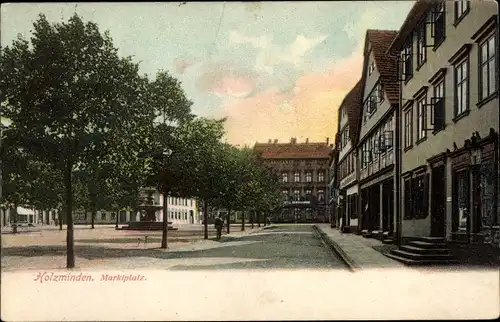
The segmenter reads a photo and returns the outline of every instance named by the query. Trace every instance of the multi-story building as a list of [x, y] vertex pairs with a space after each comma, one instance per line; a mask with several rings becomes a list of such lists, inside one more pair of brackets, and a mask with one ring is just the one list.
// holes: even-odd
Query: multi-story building
[[[168, 196], [167, 199], [167, 203], [168, 221], [173, 223], [174, 225], [193, 224], [197, 224], [201, 223], [196, 199], [174, 197]], [[140, 211], [137, 212], [121, 210], [122, 211], [98, 211], [94, 220], [94, 224], [125, 224], [130, 221], [141, 221], [141, 216]], [[155, 215], [157, 221], [163, 221], [163, 195], [156, 191], [151, 194], [153, 205], [157, 207]], [[74, 216], [74, 220], [75, 224], [91, 224], [91, 213], [87, 213], [75, 211]], [[141, 197], [146, 197], [143, 193]]]
[[329, 172], [328, 184], [329, 196], [327, 202], [328, 202], [328, 206], [330, 222], [332, 228], [336, 228], [340, 220], [340, 213], [338, 207], [339, 202], [338, 197], [338, 191], [339, 191], [337, 182], [338, 180], [338, 170], [337, 172], [338, 164], [338, 147], [340, 143], [338, 132], [335, 136], [335, 147], [330, 153], [329, 163], [329, 167], [328, 174]]
[[418, 237], [425, 236], [442, 237], [450, 241], [467, 241], [480, 244], [498, 244], [499, 232], [498, 201], [498, 163], [499, 157], [498, 140], [499, 116], [498, 81], [498, 28], [497, 3], [488, 1], [420, 1], [416, 2], [391, 45], [390, 51], [399, 51], [401, 63], [401, 144], [402, 155], [401, 172], [401, 232], [403, 237]]
[[341, 103], [338, 113], [338, 138], [336, 144], [336, 149], [338, 153], [337, 174], [337, 183], [338, 193], [337, 198], [338, 228], [345, 232], [357, 231], [359, 214], [358, 205], [358, 199], [359, 195], [358, 186], [358, 178], [357, 153], [356, 144], [359, 132], [361, 106], [362, 82], [358, 81]]
[[332, 149], [328, 139], [324, 142], [309, 142], [308, 138], [304, 143], [297, 143], [296, 138], [292, 138], [290, 143], [278, 143], [278, 139], [267, 143], [256, 143], [253, 150], [260, 155], [261, 159], [277, 173], [281, 179], [283, 199], [283, 208], [272, 218], [273, 222], [326, 222], [330, 219], [326, 200], [328, 185], [328, 173], [330, 153]]
[[359, 136], [357, 143], [358, 167], [357, 178], [360, 196], [358, 206], [361, 217], [359, 224], [359, 230], [369, 235], [373, 233], [378, 236], [383, 237], [382, 233], [391, 234], [394, 230], [394, 171], [395, 155], [394, 150], [395, 112], [399, 104], [399, 88], [397, 68], [397, 55], [388, 54], [387, 51], [398, 31], [386, 30], [367, 30], [366, 35], [364, 53], [364, 62], [361, 80], [361, 95], [362, 105], [361, 110]]

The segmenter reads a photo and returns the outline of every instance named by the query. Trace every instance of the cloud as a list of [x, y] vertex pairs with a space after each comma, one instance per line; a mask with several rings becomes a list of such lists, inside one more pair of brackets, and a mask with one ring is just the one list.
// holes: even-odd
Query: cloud
[[236, 144], [252, 144], [256, 141], [265, 142], [269, 139], [289, 140], [290, 137], [307, 138], [324, 141], [326, 136], [332, 138], [336, 132], [337, 122], [337, 109], [346, 94], [355, 84], [361, 76], [362, 55], [356, 54], [350, 57], [334, 62], [323, 72], [314, 72], [306, 73], [295, 81], [293, 90], [286, 93], [275, 87], [268, 88], [250, 97], [230, 101], [223, 105], [223, 114], [228, 117], [226, 128], [228, 142]]
[[269, 45], [271, 45], [271, 39], [267, 36], [265, 35], [257, 37], [253, 37], [247, 36], [243, 34], [236, 30], [234, 30], [229, 33], [229, 41], [235, 44], [245, 44], [249, 43], [250, 44], [255, 48], [259, 48], [264, 49], [268, 48]]
[[174, 66], [175, 72], [182, 75], [185, 71], [188, 68], [194, 65], [196, 62], [193, 58], [183, 57], [179, 57], [174, 60]]
[[286, 46], [280, 46], [273, 43], [272, 38], [266, 35], [259, 36], [257, 37], [245, 35], [236, 30], [234, 30], [229, 33], [229, 42], [237, 45], [244, 44], [250, 44], [257, 51], [254, 68], [257, 72], [262, 72], [273, 75], [277, 64], [288, 63], [298, 66], [302, 63], [307, 54], [308, 54], [319, 44], [326, 40], [327, 36], [326, 35], [322, 35], [311, 38], [309, 38], [303, 35], [297, 35], [296, 39], [290, 44]]
[[259, 75], [245, 67], [239, 66], [229, 61], [222, 61], [218, 62], [210, 62], [203, 64], [199, 72], [199, 75], [195, 81], [197, 89], [204, 92], [213, 93], [220, 97], [226, 96], [238, 98], [246, 96], [254, 90]]

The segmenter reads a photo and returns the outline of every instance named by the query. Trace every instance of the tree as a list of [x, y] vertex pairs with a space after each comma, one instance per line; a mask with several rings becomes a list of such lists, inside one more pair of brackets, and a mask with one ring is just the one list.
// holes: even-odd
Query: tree
[[122, 133], [125, 128], [132, 131], [129, 125], [134, 123], [136, 118], [140, 119], [145, 109], [141, 95], [145, 84], [138, 74], [138, 66], [132, 62], [130, 58], [120, 59], [108, 33], [101, 34], [96, 23], [84, 23], [76, 14], [66, 23], [50, 24], [43, 14], [35, 21], [31, 46], [28, 41], [20, 37], [9, 46], [2, 50], [2, 73], [1, 88], [2, 100], [6, 99], [10, 102], [5, 113], [16, 125], [23, 135], [22, 146], [33, 153], [38, 160], [46, 163], [61, 171], [65, 193], [64, 207], [67, 217], [67, 268], [74, 268], [73, 225], [72, 213], [73, 207], [73, 171], [88, 168], [91, 163], [99, 162], [109, 153], [110, 133]]
[[13, 222], [13, 233], [17, 233], [17, 207], [22, 204], [26, 203], [30, 197], [29, 192], [31, 183], [32, 171], [30, 171], [30, 155], [19, 143], [22, 136], [14, 124], [8, 131], [2, 131], [1, 163], [2, 169], [2, 198], [1, 202], [4, 208], [9, 208], [13, 210], [12, 216]]
[[176, 143], [173, 156], [179, 166], [177, 172], [178, 187], [177, 194], [184, 196], [193, 196], [203, 201], [204, 213], [204, 238], [208, 240], [208, 207], [211, 202], [217, 200], [220, 196], [220, 175], [223, 164], [223, 148], [221, 142], [224, 132], [223, 128], [225, 119], [219, 120], [215, 120], [203, 118], [196, 118], [177, 127], [175, 133]]

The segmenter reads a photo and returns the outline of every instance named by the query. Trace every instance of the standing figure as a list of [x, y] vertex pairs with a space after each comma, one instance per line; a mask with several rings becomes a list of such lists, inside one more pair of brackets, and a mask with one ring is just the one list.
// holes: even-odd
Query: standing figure
[[216, 241], [221, 239], [222, 230], [224, 222], [218, 215], [215, 219], [215, 226], [217, 233]]

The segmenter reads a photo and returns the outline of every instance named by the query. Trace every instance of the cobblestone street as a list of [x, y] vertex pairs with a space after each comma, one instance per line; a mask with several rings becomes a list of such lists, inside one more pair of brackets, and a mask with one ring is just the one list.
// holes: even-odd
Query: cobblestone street
[[[244, 232], [234, 228], [232, 233], [224, 236], [220, 242], [213, 240], [214, 232], [209, 230], [209, 240], [204, 240], [199, 227], [194, 230], [169, 231], [169, 250], [163, 250], [159, 248], [161, 241], [161, 232], [142, 232], [120, 231], [110, 227], [98, 229], [76, 229], [75, 234], [75, 251], [78, 269], [133, 269], [138, 268], [188, 270], [197, 269], [253, 269], [257, 268], [280, 269], [291, 269], [310, 268], [314, 269], [345, 268], [344, 264], [332, 251], [325, 247], [318, 235], [314, 232], [311, 225], [291, 225], [287, 226], [270, 227], [264, 230], [247, 228]], [[2, 236], [2, 269], [8, 271], [39, 269], [55, 269], [64, 268], [66, 251], [65, 240], [66, 232], [55, 230], [40, 230], [42, 231]]]

